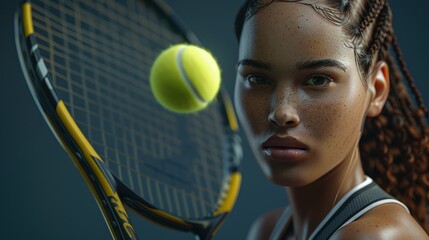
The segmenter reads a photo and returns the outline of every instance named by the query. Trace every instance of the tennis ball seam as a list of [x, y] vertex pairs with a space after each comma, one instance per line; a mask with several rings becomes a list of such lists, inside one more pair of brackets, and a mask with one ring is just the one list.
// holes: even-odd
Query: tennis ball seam
[[183, 52], [186, 50], [187, 46], [182, 46], [178, 51], [176, 57], [176, 61], [178, 65], [178, 68], [182, 77], [183, 80], [188, 88], [193, 94], [199, 102], [205, 104], [206, 102], [204, 99], [193, 85], [190, 80], [184, 68], [182, 61]]

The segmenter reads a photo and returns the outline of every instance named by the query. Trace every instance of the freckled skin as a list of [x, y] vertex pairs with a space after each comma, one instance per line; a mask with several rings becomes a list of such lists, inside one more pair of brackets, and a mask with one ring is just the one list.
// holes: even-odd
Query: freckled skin
[[[236, 84], [235, 101], [239, 117], [242, 123], [252, 149], [265, 175], [275, 183], [287, 186], [300, 186], [308, 184], [325, 174], [352, 152], [358, 140], [360, 127], [367, 105], [367, 93], [363, 86], [356, 68], [353, 50], [345, 46], [345, 41], [340, 28], [332, 25], [316, 14], [307, 5], [274, 3], [256, 16], [247, 21], [244, 26], [240, 46], [239, 59], [255, 59], [270, 63], [273, 67], [273, 73], [266, 73], [273, 78], [273, 83], [268, 86], [256, 86], [250, 89], [243, 80], [243, 75], [252, 73], [259, 74], [266, 74], [248, 67], [239, 67]], [[260, 157], [261, 153], [260, 145], [263, 140], [278, 131], [284, 131], [308, 145], [310, 149], [309, 161], [297, 166], [270, 166]], [[302, 60], [327, 58], [339, 60], [345, 63], [347, 67], [346, 72], [332, 67], [318, 71], [298, 72], [295, 68], [296, 62]], [[308, 76], [319, 73], [328, 74], [336, 77], [334, 86], [323, 90], [313, 90], [303, 86], [302, 81]], [[270, 113], [280, 121], [289, 115], [297, 115], [300, 123], [295, 127], [281, 129], [269, 120]], [[286, 16], [284, 6], [289, 5], [300, 9]], [[305, 17], [302, 11], [310, 15]], [[325, 33], [328, 27], [330, 34]]]
[[[274, 2], [253, 16], [244, 23], [239, 45], [239, 62], [245, 59], [255, 60], [264, 63], [266, 67], [244, 64], [238, 64], [234, 101], [238, 117], [245, 133], [250, 147], [262, 171], [268, 179], [274, 183], [285, 187], [292, 210], [293, 231], [287, 234], [288, 239], [307, 239], [320, 222], [345, 193], [364, 180], [365, 176], [361, 164], [358, 145], [361, 134], [361, 125], [375, 98], [371, 89], [364, 84], [358, 71], [353, 50], [347, 46], [347, 38], [343, 34], [342, 29], [325, 20], [310, 7], [302, 4], [281, 2]], [[334, 239], [349, 239], [350, 234], [367, 234], [370, 229], [378, 229], [382, 234], [392, 230], [382, 224], [383, 214], [389, 214], [393, 212], [402, 219], [409, 219], [400, 223], [401, 228], [393, 221], [384, 221], [394, 226], [396, 232], [403, 233], [413, 229], [420, 234], [420, 238], [426, 235], [418, 225], [403, 208], [387, 204], [366, 215], [377, 217], [351, 224], [347, 231], [340, 231]], [[261, 145], [267, 138], [274, 135], [292, 136], [308, 146], [305, 157], [297, 163], [270, 162], [266, 160]], [[277, 211], [257, 223], [253, 229], [260, 229], [250, 233], [250, 239], [268, 239], [274, 221], [281, 213]], [[342, 63], [347, 69], [329, 66], [297, 70], [297, 61], [333, 59]], [[323, 88], [310, 87], [307, 83], [313, 76], [329, 76], [332, 81]], [[249, 83], [249, 75], [264, 79], [261, 83]], [[384, 101], [376, 103], [382, 106]]]

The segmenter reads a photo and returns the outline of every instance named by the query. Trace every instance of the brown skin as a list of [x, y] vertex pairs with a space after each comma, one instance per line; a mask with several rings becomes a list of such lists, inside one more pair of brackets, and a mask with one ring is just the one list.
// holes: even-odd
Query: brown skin
[[[343, 34], [341, 28], [328, 22], [306, 5], [294, 3], [274, 2], [248, 20], [244, 25], [240, 43], [239, 54], [238, 72], [235, 90], [235, 100], [238, 116], [253, 152], [261, 169], [269, 180], [286, 188], [293, 214], [293, 232], [288, 233], [290, 239], [307, 239], [324, 217], [341, 197], [365, 178], [361, 163], [358, 145], [363, 119], [376, 116], [380, 113], [388, 96], [389, 82], [388, 68], [385, 62], [377, 63], [368, 79], [362, 79], [357, 66], [353, 49], [347, 47], [348, 40]], [[416, 231], [421, 238], [426, 235], [417, 223], [410, 217], [406, 211], [393, 204], [386, 204], [371, 210], [360, 218], [337, 233], [334, 239], [365, 239], [361, 236], [378, 236], [370, 239], [393, 239], [386, 234], [393, 228], [400, 236], [414, 239]], [[261, 146], [271, 136], [282, 138], [287, 136], [295, 138], [307, 146], [297, 162], [289, 162], [287, 157], [270, 156]], [[249, 233], [249, 239], [267, 239], [280, 214], [279, 210], [262, 217], [256, 222]], [[296, 67], [303, 61], [315, 61], [330, 58], [333, 66], [322, 66], [307, 68]], [[367, 81], [367, 88], [363, 82]]]

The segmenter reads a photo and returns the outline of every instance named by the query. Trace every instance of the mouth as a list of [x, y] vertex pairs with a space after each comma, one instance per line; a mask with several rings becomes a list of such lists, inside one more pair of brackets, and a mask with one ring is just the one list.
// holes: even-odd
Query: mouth
[[264, 157], [270, 162], [294, 162], [303, 160], [305, 156], [309, 149], [309, 147], [294, 137], [290, 136], [282, 137], [276, 136], [272, 136], [262, 143], [261, 146], [263, 153]]

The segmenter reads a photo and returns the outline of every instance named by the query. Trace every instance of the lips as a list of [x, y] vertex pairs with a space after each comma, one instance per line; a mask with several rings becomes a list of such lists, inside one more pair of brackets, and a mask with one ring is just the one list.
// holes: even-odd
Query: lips
[[268, 161], [281, 162], [294, 162], [302, 160], [305, 156], [308, 151], [309, 147], [294, 137], [290, 136], [281, 137], [277, 136], [272, 136], [262, 143], [261, 148], [262, 146], [263, 153], [265, 157]]

